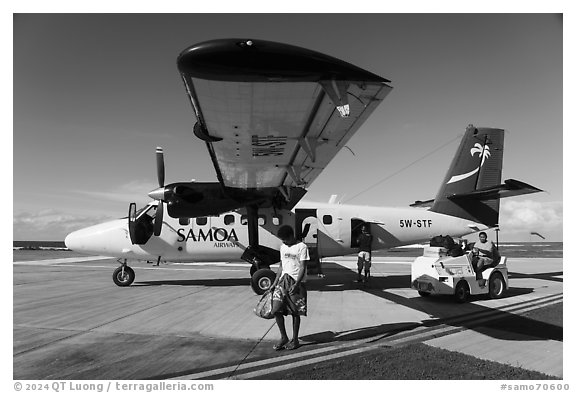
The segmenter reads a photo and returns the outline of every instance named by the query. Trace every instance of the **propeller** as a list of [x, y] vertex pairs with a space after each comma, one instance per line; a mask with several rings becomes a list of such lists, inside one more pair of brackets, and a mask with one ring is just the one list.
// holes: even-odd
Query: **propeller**
[[164, 158], [163, 151], [162, 147], [157, 147], [156, 150], [157, 175], [158, 179], [159, 187], [163, 188], [164, 187], [165, 175], [165, 171]]
[[163, 209], [164, 203], [163, 201], [159, 201], [159, 202], [156, 213], [154, 223], [154, 232], [153, 232], [155, 236], [160, 236], [163, 222]]
[[163, 222], [164, 189], [165, 173], [164, 156], [162, 147], [157, 147], [156, 150], [157, 178], [158, 176], [159, 189], [155, 190], [151, 194], [157, 191], [161, 194], [161, 198], [155, 198], [159, 201], [154, 222], [154, 232], [153, 232], [155, 236], [160, 236]]
[[157, 175], [159, 188], [156, 189], [148, 193], [148, 196], [153, 199], [159, 201], [156, 212], [156, 217], [154, 221], [153, 232], [154, 236], [160, 236], [163, 223], [164, 205], [167, 203], [173, 203], [174, 200], [181, 201], [192, 204], [202, 201], [205, 197], [203, 193], [197, 191], [193, 188], [185, 185], [174, 185], [165, 186], [165, 172], [164, 155], [162, 147], [156, 147], [156, 157]]

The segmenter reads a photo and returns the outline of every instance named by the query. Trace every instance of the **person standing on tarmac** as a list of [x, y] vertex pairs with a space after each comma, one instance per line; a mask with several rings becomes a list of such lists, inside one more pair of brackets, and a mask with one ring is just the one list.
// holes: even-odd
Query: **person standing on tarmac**
[[362, 271], [364, 268], [365, 277], [363, 281], [367, 283], [370, 277], [371, 260], [372, 246], [372, 235], [368, 231], [368, 224], [364, 224], [361, 229], [362, 231], [358, 238], [359, 247], [358, 260], [357, 267], [358, 265], [358, 277], [357, 282], [362, 282]]
[[[306, 280], [306, 265], [309, 260], [309, 253], [306, 244], [295, 239], [293, 228], [287, 225], [285, 225], [279, 228], [277, 236], [283, 243], [280, 248], [280, 254], [281, 262], [274, 281], [269, 290], [273, 292], [272, 303], [272, 307], [277, 325], [281, 334], [281, 338], [279, 342], [272, 347], [277, 351], [285, 349], [292, 350], [296, 349], [300, 346], [299, 339], [299, 332], [301, 316], [307, 316], [307, 293], [305, 284]], [[292, 314], [293, 330], [293, 336], [292, 341], [289, 341], [285, 326], [284, 316]]]

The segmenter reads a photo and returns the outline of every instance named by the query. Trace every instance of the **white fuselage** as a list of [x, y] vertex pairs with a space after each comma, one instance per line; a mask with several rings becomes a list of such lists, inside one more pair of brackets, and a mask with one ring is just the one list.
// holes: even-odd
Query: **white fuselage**
[[[373, 250], [384, 249], [427, 241], [437, 235], [463, 236], [486, 228], [484, 225], [459, 218], [415, 208], [397, 208], [326, 204], [311, 208], [301, 209], [297, 208], [293, 211], [266, 209], [259, 209], [259, 244], [274, 249], [279, 249], [281, 242], [276, 236], [279, 226], [287, 224], [294, 227], [297, 222], [302, 229], [295, 228], [297, 233], [304, 232], [303, 241], [312, 247], [317, 247], [319, 257], [347, 255], [357, 251], [354, 243], [355, 230], [363, 222], [370, 223], [370, 230], [373, 236]], [[159, 256], [162, 260], [186, 262], [237, 261], [249, 244], [246, 216], [241, 211], [225, 213], [218, 216], [186, 219], [174, 219], [165, 214], [161, 236], [153, 236], [143, 245], [133, 245], [130, 240], [126, 218], [97, 225], [71, 233], [66, 239], [67, 247], [80, 252], [139, 260], [156, 260]]]

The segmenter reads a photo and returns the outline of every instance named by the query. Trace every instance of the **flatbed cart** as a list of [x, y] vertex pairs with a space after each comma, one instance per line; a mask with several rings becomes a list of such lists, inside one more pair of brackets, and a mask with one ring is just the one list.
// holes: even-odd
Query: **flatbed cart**
[[447, 255], [447, 249], [440, 247], [425, 247], [423, 256], [416, 258], [412, 264], [411, 273], [411, 287], [417, 290], [420, 295], [424, 297], [431, 295], [452, 295], [460, 303], [466, 302], [471, 295], [488, 294], [492, 299], [501, 298], [508, 287], [508, 270], [506, 264], [506, 257], [502, 256], [498, 264], [483, 271], [482, 275], [486, 285], [480, 285], [476, 278], [472, 263], [473, 252], [468, 252], [464, 255], [457, 257], [451, 257]]

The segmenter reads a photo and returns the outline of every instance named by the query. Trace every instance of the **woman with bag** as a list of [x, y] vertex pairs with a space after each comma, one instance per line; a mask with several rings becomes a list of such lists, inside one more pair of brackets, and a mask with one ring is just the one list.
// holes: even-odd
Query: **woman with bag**
[[[308, 247], [302, 242], [296, 241], [292, 227], [286, 225], [279, 228], [278, 235], [283, 244], [280, 249], [281, 262], [274, 282], [271, 286], [270, 290], [273, 294], [272, 299], [272, 307], [277, 325], [280, 331], [281, 339], [273, 348], [276, 350], [288, 349], [289, 350], [297, 349], [300, 345], [298, 336], [300, 327], [301, 315], [307, 316], [307, 293], [305, 285], [306, 277], [306, 263], [309, 259]], [[286, 330], [284, 316], [289, 314], [292, 315], [293, 325], [293, 336], [292, 341], [289, 341]]]

